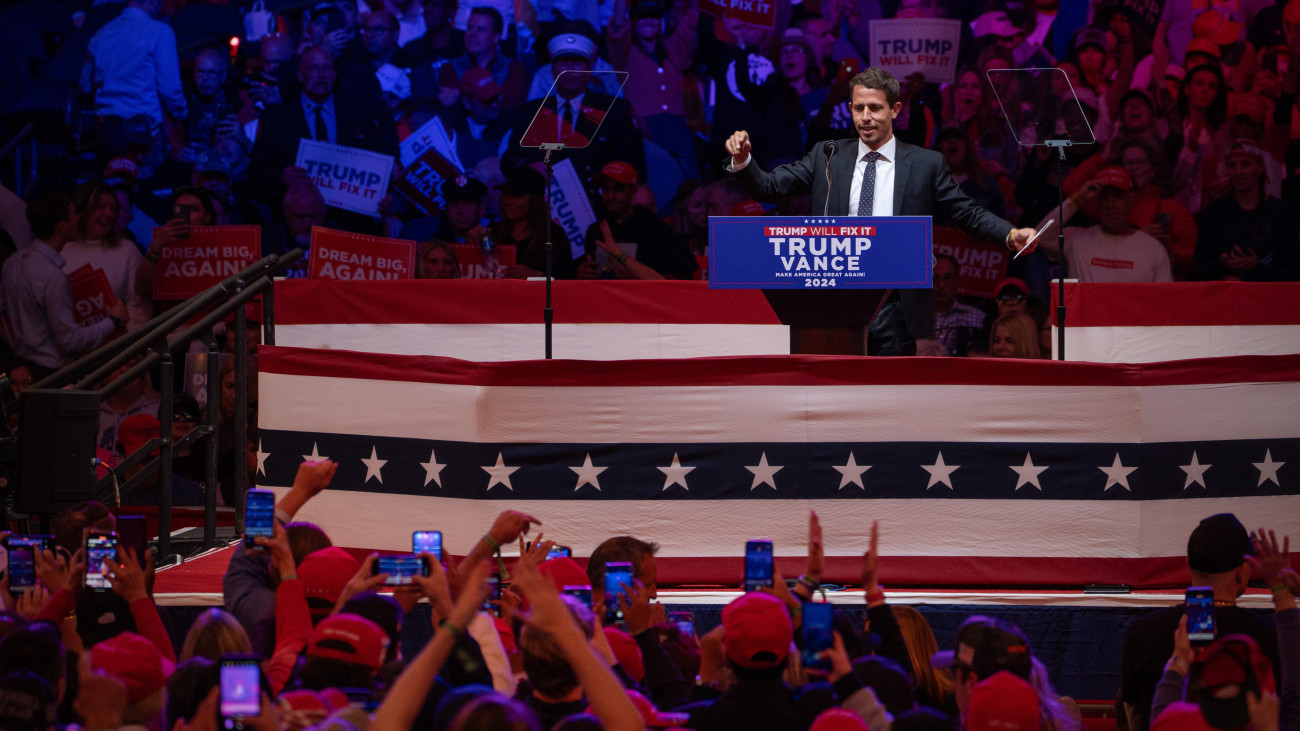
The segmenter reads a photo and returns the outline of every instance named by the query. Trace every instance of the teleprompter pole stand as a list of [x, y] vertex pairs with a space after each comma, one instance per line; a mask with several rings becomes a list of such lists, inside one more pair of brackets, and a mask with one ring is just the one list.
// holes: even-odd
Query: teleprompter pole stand
[[1056, 149], [1058, 153], [1055, 161], [1057, 174], [1058, 200], [1057, 233], [1060, 262], [1058, 268], [1056, 320], [1057, 318], [1057, 360], [1065, 361], [1065, 332], [1066, 310], [1064, 299], [1064, 290], [1065, 270], [1067, 266], [1066, 245], [1064, 232], [1065, 226], [1063, 202], [1064, 163], [1066, 158], [1066, 148], [1072, 146], [1072, 142], [1066, 139], [1044, 141], [1045, 146]]
[[547, 222], [545, 248], [545, 302], [543, 315], [544, 323], [544, 341], [545, 359], [552, 359], [552, 349], [553, 337], [552, 332], [554, 314], [552, 304], [553, 254], [552, 227], [551, 223], [553, 215], [551, 197], [551, 184], [553, 172], [552, 152], [564, 149], [565, 144], [558, 143], [544, 143], [538, 146], [545, 151], [544, 160], [547, 172], [546, 189], [545, 195], [547, 207]]

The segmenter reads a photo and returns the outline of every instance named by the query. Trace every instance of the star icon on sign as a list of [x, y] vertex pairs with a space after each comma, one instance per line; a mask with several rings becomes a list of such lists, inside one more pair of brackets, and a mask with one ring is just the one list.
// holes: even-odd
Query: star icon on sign
[[848, 485], [855, 484], [859, 487], [865, 490], [865, 487], [862, 478], [863, 473], [871, 468], [871, 465], [859, 465], [856, 463], [854, 453], [851, 451], [847, 462], [844, 466], [832, 465], [834, 469], [840, 472], [842, 476], [840, 484], [838, 489], [842, 489]]
[[775, 490], [776, 488], [774, 480], [775, 473], [783, 469], [783, 466], [776, 466], [768, 464], [765, 452], [763, 452], [758, 465], [744, 467], [753, 474], [753, 481], [751, 486], [751, 490], [756, 489], [759, 485], [768, 484]]
[[605, 466], [594, 466], [589, 453], [587, 453], [584, 462], [581, 466], [573, 467], [568, 467], [577, 474], [578, 480], [575, 488], [575, 492], [585, 485], [590, 485], [599, 491], [601, 490], [598, 480], [598, 476], [603, 472], [609, 468]]
[[1180, 465], [1180, 467], [1186, 474], [1186, 478], [1184, 489], [1188, 489], [1191, 485], [1199, 483], [1203, 488], [1207, 487], [1204, 478], [1205, 472], [1213, 465], [1207, 464], [1203, 465], [1199, 463], [1197, 454], [1194, 450], [1190, 465]]
[[927, 490], [938, 484], [943, 484], [949, 487], [950, 491], [954, 489], [951, 480], [951, 474], [956, 470], [960, 468], [960, 465], [945, 465], [941, 452], [940, 450], [935, 464], [920, 466], [930, 474], [930, 478], [926, 488]]
[[1042, 487], [1039, 480], [1039, 475], [1049, 467], [1033, 465], [1030, 454], [1027, 452], [1024, 464], [1020, 466], [1013, 465], [1009, 467], [1017, 473], [1018, 479], [1015, 488], [1018, 491], [1023, 485], [1031, 485], [1041, 491]]
[[1111, 486], [1118, 485], [1122, 487], [1126, 490], [1131, 491], [1131, 488], [1128, 483], [1128, 475], [1137, 469], [1137, 467], [1127, 467], [1122, 464], [1120, 457], [1116, 452], [1114, 463], [1110, 466], [1100, 466], [1099, 469], [1107, 474], [1107, 480], [1104, 491], [1108, 491]]
[[487, 491], [497, 484], [500, 484], [513, 491], [510, 476], [513, 472], [517, 471], [519, 467], [511, 467], [504, 464], [502, 453], [499, 452], [495, 465], [491, 466], [484, 466], [481, 468], [489, 474], [490, 478], [487, 487]]
[[667, 490], [671, 486], [675, 484], [680, 484], [684, 489], [689, 490], [686, 481], [686, 475], [696, 468], [694, 466], [684, 467], [680, 464], [678, 453], [674, 452], [671, 465], [666, 467], [656, 467], [666, 475], [663, 490]]
[[424, 484], [426, 487], [431, 481], [434, 482], [441, 488], [440, 472], [448, 465], [437, 462], [436, 457], [435, 450], [431, 449], [430, 458], [428, 462], [420, 463], [426, 473], [426, 478]]
[[370, 458], [361, 460], [366, 466], [367, 471], [363, 484], [372, 478], [377, 479], [381, 485], [383, 481], [382, 478], [381, 470], [388, 460], [378, 459], [376, 447], [372, 445], [372, 453]]
[[1280, 468], [1286, 464], [1285, 462], [1274, 462], [1271, 456], [1271, 449], [1266, 449], [1266, 453], [1264, 462], [1258, 463], [1251, 463], [1260, 471], [1260, 475], [1257, 487], [1262, 486], [1266, 481], [1271, 481], [1276, 485], [1280, 487], [1278, 472]]
[[266, 461], [271, 454], [262, 450], [262, 442], [259, 438], [257, 454], [257, 474], [266, 474], [264, 466]]
[[328, 460], [329, 457], [320, 455], [318, 450], [317, 443], [313, 441], [313, 447], [311, 455], [302, 455], [304, 461], [321, 461]]

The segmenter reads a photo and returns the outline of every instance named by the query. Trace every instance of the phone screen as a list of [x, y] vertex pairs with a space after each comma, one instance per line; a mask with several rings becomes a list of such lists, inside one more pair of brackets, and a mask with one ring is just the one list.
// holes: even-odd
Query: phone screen
[[421, 553], [428, 553], [434, 556], [437, 560], [442, 561], [442, 535], [441, 531], [415, 531], [412, 536], [413, 553], [417, 555]]
[[803, 605], [801, 632], [802, 659], [804, 666], [824, 669], [829, 667], [830, 662], [817, 656], [822, 652], [833, 647], [832, 605], [828, 603], [807, 603]]
[[546, 560], [551, 560], [564, 557], [571, 557], [571, 547], [555, 545], [549, 550], [547, 555]]
[[246, 499], [245, 526], [245, 548], [258, 548], [254, 538], [260, 537], [273, 538], [274, 526], [275, 494], [267, 490], [249, 490]]
[[123, 548], [129, 548], [135, 552], [138, 564], [144, 569], [146, 562], [147, 540], [147, 519], [143, 516], [120, 516], [117, 520], [116, 527], [120, 543]]
[[36, 579], [34, 553], [38, 550], [43, 550], [46, 546], [45, 540], [40, 537], [23, 537], [11, 536], [5, 540], [5, 545], [8, 555], [9, 582], [11, 591], [28, 588], [34, 585]]
[[87, 588], [96, 589], [111, 589], [111, 584], [108, 577], [103, 574], [105, 567], [105, 559], [117, 559], [118, 542], [116, 534], [111, 532], [93, 532], [87, 535], [86, 544], [86, 569], [85, 584]]
[[746, 545], [744, 591], [752, 592], [762, 588], [767, 588], [773, 586], [773, 562], [772, 545], [769, 540], [749, 540]]
[[592, 587], [589, 585], [567, 585], [563, 587], [563, 593], [577, 598], [589, 609], [591, 609], [592, 603]]
[[392, 586], [409, 584], [413, 582], [413, 577], [417, 575], [428, 576], [428, 568], [423, 558], [415, 555], [407, 556], [384, 556], [378, 557], [374, 565], [375, 574], [387, 574], [388, 578], [384, 581], [384, 585]]
[[495, 616], [500, 617], [500, 608], [499, 603], [501, 596], [501, 589], [500, 576], [493, 575], [487, 578], [489, 590], [488, 595], [483, 604], [483, 610]]
[[220, 715], [224, 718], [240, 718], [257, 716], [260, 712], [260, 670], [256, 660], [251, 659], [223, 660], [220, 669]]
[[1207, 644], [1213, 642], [1216, 638], [1213, 589], [1209, 587], [1192, 587], [1186, 590], [1185, 599], [1186, 603], [1187, 625], [1188, 638], [1194, 644]]
[[633, 570], [631, 562], [607, 562], [605, 566], [604, 586], [605, 622], [623, 621], [624, 617], [618, 598], [627, 594], [624, 586], [631, 587], [633, 580]]
[[668, 621], [674, 623], [684, 635], [694, 636], [694, 623], [692, 611], [667, 611], [667, 617]]

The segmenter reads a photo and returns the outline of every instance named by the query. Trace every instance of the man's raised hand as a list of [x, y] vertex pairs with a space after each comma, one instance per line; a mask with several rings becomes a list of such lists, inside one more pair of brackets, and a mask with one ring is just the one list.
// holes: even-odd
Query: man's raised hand
[[727, 153], [731, 155], [733, 160], [733, 166], [737, 167], [744, 164], [748, 160], [752, 146], [747, 131], [741, 130], [733, 133], [727, 141], [725, 145]]

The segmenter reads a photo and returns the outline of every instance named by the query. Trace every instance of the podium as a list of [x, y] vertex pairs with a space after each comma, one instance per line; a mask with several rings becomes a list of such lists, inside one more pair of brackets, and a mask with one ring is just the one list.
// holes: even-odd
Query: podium
[[788, 216], [784, 217], [709, 217], [710, 288], [761, 289], [782, 323], [790, 326], [792, 354], [864, 355], [864, 332], [881, 306], [888, 290], [932, 287], [932, 219], [927, 216], [861, 217]]

